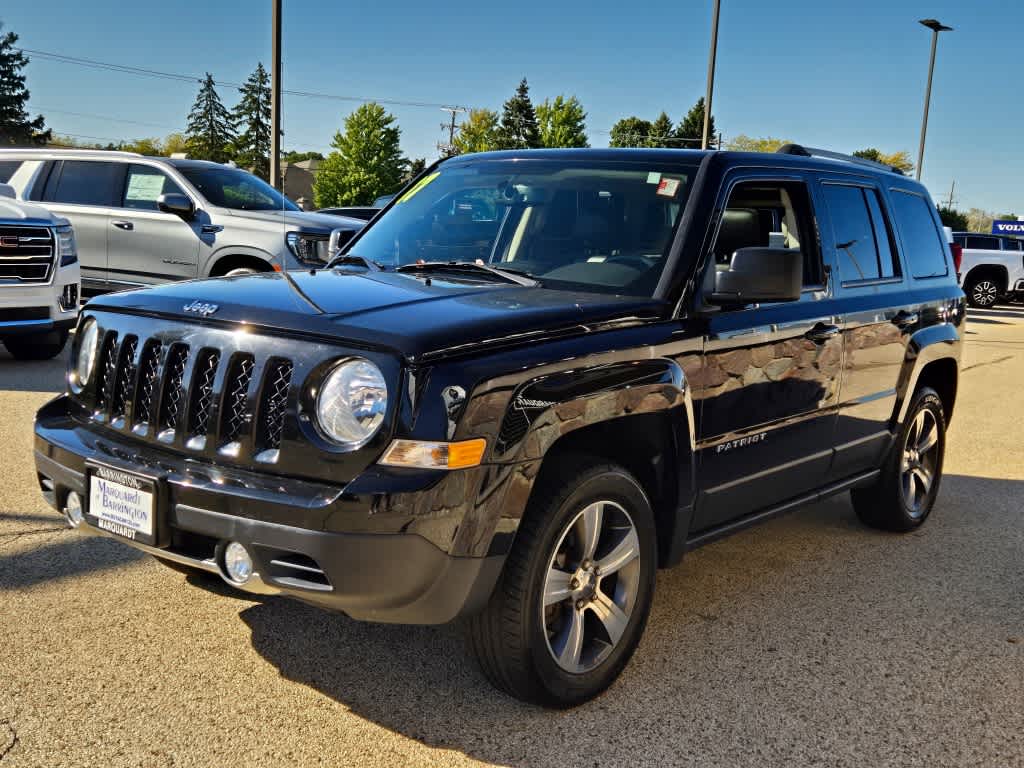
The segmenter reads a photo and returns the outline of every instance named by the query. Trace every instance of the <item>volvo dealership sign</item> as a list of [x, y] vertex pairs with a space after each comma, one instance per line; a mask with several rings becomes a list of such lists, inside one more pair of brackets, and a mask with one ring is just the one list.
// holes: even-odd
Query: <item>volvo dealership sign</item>
[[994, 220], [992, 226], [992, 234], [1024, 237], [1024, 220]]

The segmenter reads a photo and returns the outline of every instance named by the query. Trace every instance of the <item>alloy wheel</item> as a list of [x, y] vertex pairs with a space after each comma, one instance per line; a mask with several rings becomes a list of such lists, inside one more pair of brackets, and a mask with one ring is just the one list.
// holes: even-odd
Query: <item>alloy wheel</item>
[[935, 415], [926, 408], [919, 411], [907, 433], [901, 464], [901, 484], [905, 503], [911, 517], [916, 519], [922, 516], [927, 508], [928, 497], [934, 483], [938, 466], [939, 428]]
[[974, 284], [972, 291], [972, 298], [975, 304], [981, 307], [989, 307], [995, 305], [998, 295], [998, 289], [995, 283], [990, 280], [982, 280]]
[[629, 625], [636, 603], [641, 574], [640, 543], [636, 527], [628, 512], [618, 503], [607, 499], [589, 504], [576, 515], [563, 530], [548, 564], [543, 586], [541, 611], [548, 649], [556, 662], [566, 673], [581, 674], [594, 670], [613, 652]]

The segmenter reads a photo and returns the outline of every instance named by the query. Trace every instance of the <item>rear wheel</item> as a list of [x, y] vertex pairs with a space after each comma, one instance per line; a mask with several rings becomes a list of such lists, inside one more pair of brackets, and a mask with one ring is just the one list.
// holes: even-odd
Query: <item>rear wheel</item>
[[538, 488], [523, 520], [501, 578], [488, 606], [468, 623], [469, 643], [485, 675], [496, 687], [518, 698], [547, 706], [562, 707], [575, 706], [599, 694], [615, 680], [635, 650], [645, 627], [653, 593], [656, 554], [653, 511], [639, 483], [624, 469], [616, 465], [589, 466], [581, 459], [546, 475], [553, 479]]
[[990, 308], [996, 304], [1003, 289], [994, 277], [986, 275], [969, 278], [965, 291], [969, 305], [976, 308]]
[[851, 491], [853, 503], [859, 518], [869, 526], [896, 531], [910, 531], [921, 525], [930, 513], [938, 493], [942, 472], [945, 442], [945, 419], [941, 400], [935, 390], [925, 387], [917, 391], [906, 418], [878, 479], [872, 487]]
[[4, 345], [10, 354], [17, 360], [30, 361], [50, 360], [60, 354], [64, 348], [68, 337], [68, 331], [51, 331], [45, 333], [22, 335], [11, 337], [4, 340]]

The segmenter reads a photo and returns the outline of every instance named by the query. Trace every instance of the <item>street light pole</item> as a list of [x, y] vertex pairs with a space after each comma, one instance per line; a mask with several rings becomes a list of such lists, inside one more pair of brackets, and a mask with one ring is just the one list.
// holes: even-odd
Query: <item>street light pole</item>
[[920, 181], [922, 170], [930, 106], [930, 104], [938, 36], [941, 31], [953, 31], [952, 27], [945, 26], [935, 19], [925, 19], [918, 22], [933, 31], [929, 69], [926, 89], [924, 111], [919, 146], [918, 160], [916, 170], [916, 179]]
[[281, 76], [282, 72], [281, 29], [282, 0], [271, 0], [272, 6], [272, 52], [271, 85], [270, 166], [271, 184], [280, 191], [282, 187], [282, 181], [280, 168], [281, 148]]
[[703, 151], [709, 148], [709, 135], [712, 105], [717, 48], [719, 20], [720, 0], [714, 0], [713, 9], [712, 30], [707, 79], [706, 94], [704, 106], [704, 115], [701, 146]]

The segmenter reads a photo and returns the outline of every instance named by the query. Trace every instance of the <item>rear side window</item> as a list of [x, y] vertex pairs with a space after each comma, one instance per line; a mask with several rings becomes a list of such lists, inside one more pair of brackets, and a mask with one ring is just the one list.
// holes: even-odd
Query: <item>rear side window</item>
[[876, 190], [857, 186], [830, 184], [825, 184], [823, 188], [832, 223], [841, 282], [848, 283], [893, 278], [899, 275], [891, 233], [881, 208]]
[[985, 236], [966, 236], [964, 248], [982, 250], [1000, 250], [1000, 242], [998, 238]]
[[44, 192], [44, 200], [50, 202], [100, 206], [117, 206], [120, 201], [123, 176], [123, 166], [115, 163], [65, 160], [60, 169], [55, 169]]
[[895, 221], [902, 243], [909, 271], [914, 278], [925, 278], [943, 276], [948, 274], [944, 233], [938, 228], [935, 218], [935, 208], [926, 198], [915, 193], [894, 189], [891, 196]]
[[1003, 249], [1011, 251], [1018, 251], [1022, 250], [1022, 245], [1021, 241], [1010, 239], [1003, 239]]

